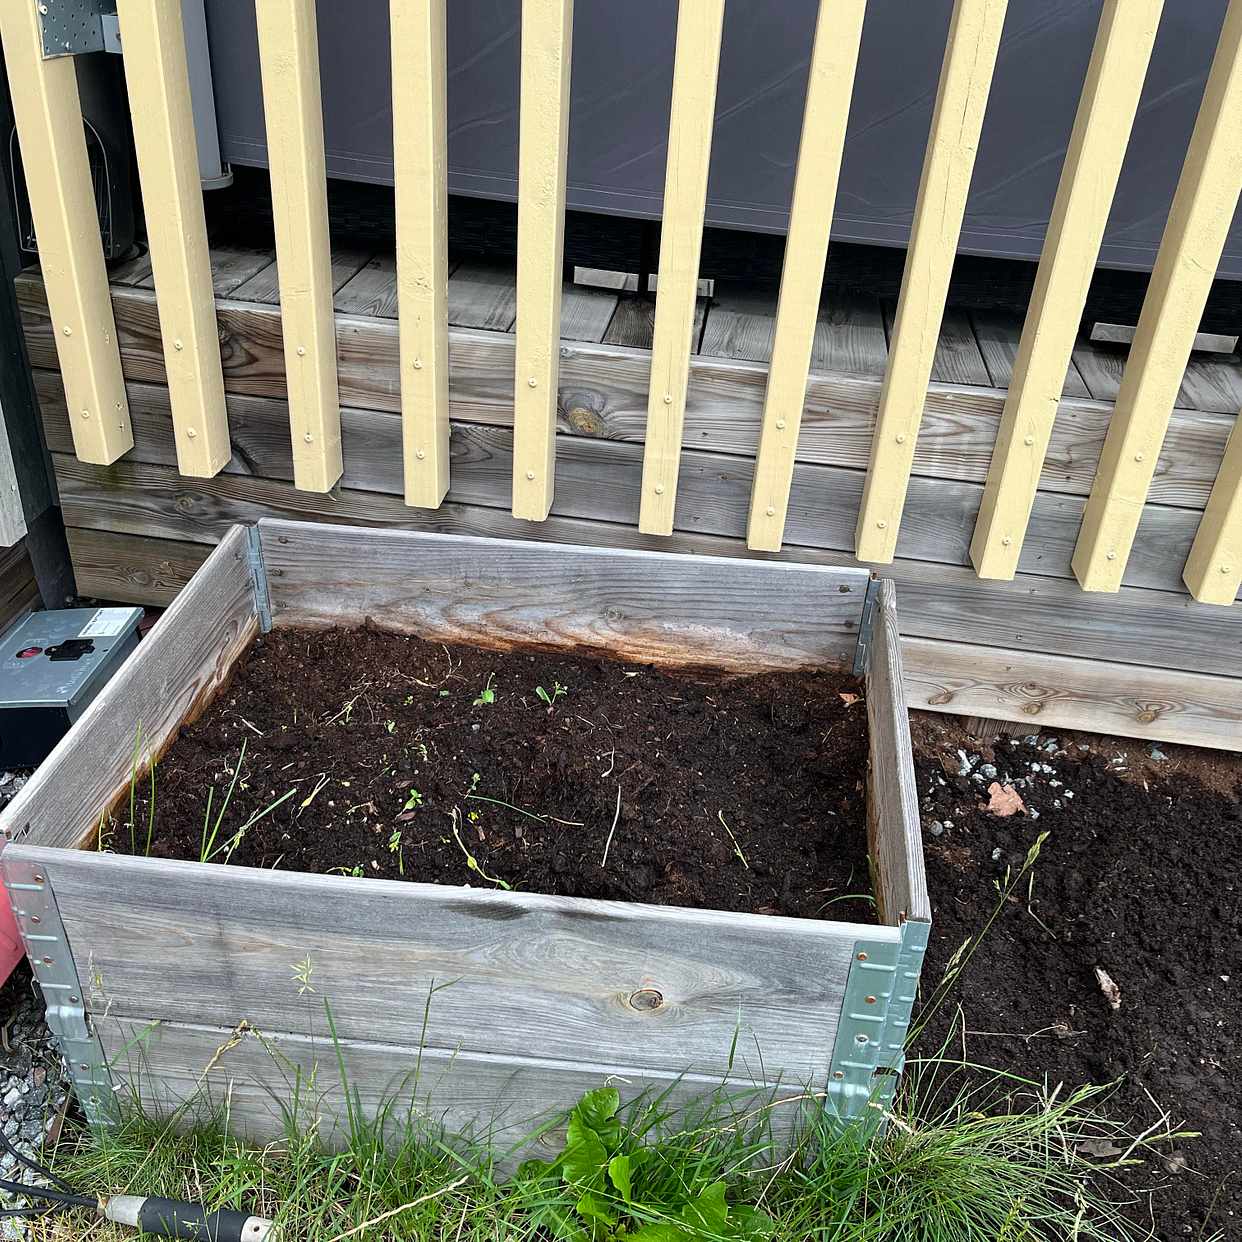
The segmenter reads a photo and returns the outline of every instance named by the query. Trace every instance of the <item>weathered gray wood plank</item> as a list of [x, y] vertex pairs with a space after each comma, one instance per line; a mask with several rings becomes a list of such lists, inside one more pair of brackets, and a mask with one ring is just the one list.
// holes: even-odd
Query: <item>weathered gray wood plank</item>
[[470, 260], [461, 263], [450, 278], [448, 287], [449, 323], [456, 327], [481, 329], [508, 334], [514, 325], [516, 317], [516, 277], [514, 269], [507, 265]]
[[[1236, 358], [1217, 358], [1201, 355], [1191, 355], [1179, 391], [1177, 402], [1179, 408], [1194, 409], [1209, 413], [1234, 414], [1242, 407], [1242, 368]], [[1100, 345], [1085, 340], [1079, 342], [1074, 351], [1074, 359], [1094, 398], [1112, 403], [1116, 400], [1129, 354], [1124, 347]]]
[[[553, 511], [559, 515], [635, 524], [637, 520], [642, 450], [630, 443], [560, 435], [557, 442], [558, 476]], [[982, 491], [979, 485], [920, 477], [911, 480], [899, 552], [904, 557], [962, 565], [969, 563], [969, 542]], [[746, 530], [753, 462], [690, 447], [683, 455], [676, 523], [680, 529], [738, 537]], [[802, 464], [795, 467], [785, 537], [788, 544], [851, 550], [863, 478], [860, 471]], [[507, 429], [454, 423], [449, 499], [504, 508], [511, 502], [512, 433]], [[403, 489], [399, 420], [387, 414], [345, 409], [341, 422], [347, 450], [342, 486], [350, 490], [399, 494]], [[1198, 524], [1197, 513], [1152, 504], [1147, 509], [1126, 573], [1126, 584], [1183, 593], [1182, 569]], [[293, 478], [286, 412], [283, 404], [230, 401], [230, 430], [237, 453], [227, 470], [287, 481]], [[1021, 562], [1022, 571], [1068, 578], [1084, 501], [1078, 497], [1043, 492], [1037, 496]], [[176, 464], [169, 417], [158, 406], [167, 390], [146, 388], [130, 406], [136, 444], [126, 461]], [[54, 390], [44, 402], [47, 441], [56, 453], [72, 452], [67, 415]]]
[[1023, 723], [1024, 731], [1067, 728], [1236, 751], [1242, 750], [1242, 679], [1067, 656], [908, 637], [902, 642], [908, 707], [969, 716], [977, 714]]
[[168, 606], [206, 559], [211, 550], [209, 545], [136, 536], [120, 536], [108, 531], [67, 528], [66, 535], [78, 590], [83, 596], [135, 604]]
[[[972, 311], [970, 315], [979, 349], [982, 355], [993, 387], [1006, 390], [1010, 387], [1024, 321], [1021, 315], [997, 310]], [[1067, 397], [1089, 398], [1091, 394], [1071, 358], [1067, 371], [1063, 395]]]
[[[53, 887], [81, 977], [92, 979], [91, 1009], [115, 1017], [228, 1027], [245, 1019], [260, 1030], [295, 1031], [327, 1040], [326, 1001], [340, 1039], [506, 1056], [524, 1056], [769, 1081], [822, 1081], [830, 1062], [848, 966], [859, 931], [857, 925], [409, 883], [10, 846], [45, 871]], [[308, 960], [315, 997], [301, 993], [295, 969]], [[896, 937], [892, 928], [866, 927], [868, 937]]]
[[[280, 294], [278, 269], [273, 251], [270, 263], [265, 264], [248, 279], [232, 290], [231, 297], [239, 301], [271, 306], [278, 311]], [[369, 252], [348, 246], [333, 246], [331, 253], [332, 282], [334, 290], [341, 287], [365, 266], [371, 256]]]
[[259, 524], [264, 558], [272, 574], [270, 589], [274, 615], [285, 625], [359, 623], [369, 616], [383, 617], [385, 625], [444, 641], [463, 641], [492, 647], [531, 644], [592, 647], [637, 661], [684, 665], [709, 664], [737, 671], [847, 664], [852, 660], [867, 577], [864, 570], [832, 570], [783, 562], [720, 560], [638, 551], [437, 535], [405, 530], [374, 530], [273, 521]]
[[[742, 540], [682, 531], [669, 537], [643, 536], [630, 525], [553, 516], [541, 523], [521, 522], [504, 509], [448, 502], [436, 511], [405, 508], [400, 497], [342, 489], [326, 496], [296, 491], [290, 484], [223, 473], [210, 481], [182, 479], [172, 469], [121, 462], [102, 471], [58, 454], [55, 463], [67, 523], [164, 538], [214, 542], [234, 522], [273, 517], [595, 545], [751, 557]], [[1116, 595], [1085, 594], [1071, 580], [1023, 574], [1011, 582], [982, 582], [968, 568], [900, 559], [884, 569], [902, 588], [905, 633], [1021, 650], [1039, 650], [1148, 666], [1156, 651], [1165, 667], [1233, 676], [1242, 660], [1242, 610], [1208, 606], [1169, 592], [1124, 587]], [[849, 553], [793, 546], [774, 559], [844, 566], [857, 565]]]
[[[932, 372], [932, 381], [969, 386], [990, 386], [991, 381], [967, 311], [956, 307], [947, 307], [941, 323]], [[883, 307], [886, 330], [891, 338], [895, 317], [895, 304], [885, 301]]]
[[[102, 1016], [93, 1019], [112, 1067], [114, 1085], [125, 1095], [140, 1096], [148, 1114], [169, 1116], [180, 1110], [183, 1119], [217, 1116], [226, 1105], [232, 1131], [259, 1142], [279, 1141], [286, 1136], [284, 1107], [292, 1107], [295, 1085], [302, 1084], [299, 1126], [314, 1129], [328, 1146], [343, 1146], [348, 1137], [345, 1085], [367, 1120], [389, 1112], [393, 1138], [401, 1139], [408, 1119], [437, 1138], [441, 1129], [490, 1141], [499, 1156], [521, 1143], [521, 1158], [556, 1156], [564, 1143], [563, 1128], [547, 1128], [585, 1092], [605, 1085], [617, 1087], [625, 1100], [660, 1092], [669, 1108], [696, 1107], [702, 1098], [717, 1098], [739, 1114], [768, 1109], [777, 1133], [792, 1129], [798, 1118], [800, 1093], [794, 1087], [766, 1088], [741, 1081], [676, 1075], [643, 1068], [562, 1062], [539, 1056], [504, 1056], [396, 1046], [350, 1040], [337, 1043], [279, 1031], [237, 1032], [223, 1028]], [[545, 1131], [526, 1143], [540, 1125]]]
[[[565, 344], [561, 361], [561, 430], [579, 435], [641, 443], [645, 435], [650, 358], [644, 351], [607, 344]], [[914, 474], [981, 483], [986, 476], [1005, 394], [996, 390], [940, 386], [930, 389], [914, 462]], [[684, 443], [753, 457], [766, 387], [766, 369], [758, 363], [692, 358]], [[853, 376], [812, 375], [798, 448], [799, 461], [867, 468], [881, 380]], [[452, 332], [450, 400], [453, 418], [502, 426], [512, 426], [514, 355], [511, 334], [458, 330]], [[1154, 502], [1203, 508], [1234, 419], [1224, 415], [1175, 411], [1149, 497]], [[222, 301], [218, 306], [226, 387], [231, 392], [285, 399], [283, 349], [278, 309]], [[338, 363], [342, 405], [397, 412], [400, 404], [396, 323], [338, 315]], [[1086, 496], [1092, 483], [1112, 407], [1090, 401], [1066, 400], [1059, 410], [1041, 489]], [[116, 287], [112, 297], [127, 378], [162, 384], [166, 381], [157, 313], [151, 292]], [[41, 284], [24, 276], [17, 284], [28, 345], [34, 366], [58, 370], [56, 345]]]
[[336, 311], [368, 317], [396, 319], [398, 311], [398, 301], [395, 256], [378, 254], [336, 290], [333, 301]]
[[99, 818], [130, 780], [136, 741], [141, 730], [140, 762], [144, 769], [150, 756], [159, 754], [183, 723], [225, 680], [235, 660], [255, 636], [257, 627], [244, 530], [235, 530], [225, 536], [188, 589], [183, 592], [16, 797], [0, 815], [0, 831], [12, 841], [29, 840], [50, 845], [75, 846], [97, 825]]
[[[650, 351], [654, 334], [655, 297], [628, 295], [619, 298], [614, 314], [602, 339], [603, 343]], [[691, 338], [696, 352], [701, 341], [707, 313], [708, 305], [704, 298], [699, 298], [696, 302]]]
[[32, 563], [24, 539], [7, 548], [0, 548], [0, 633], [4, 632], [16, 619], [36, 606], [40, 599]]
[[[1070, 728], [1232, 750], [1242, 749], [1242, 679], [1014, 650], [908, 637], [902, 639], [908, 706], [1006, 722], [1024, 733], [1033, 728]], [[141, 604], [166, 605], [210, 550], [210, 545], [104, 531], [69, 530], [70, 546], [75, 552], [75, 570], [84, 591]], [[449, 525], [458, 528], [486, 526], [496, 513], [486, 509], [477, 522], [453, 512]], [[700, 551], [744, 553], [744, 549], [730, 541], [705, 540]], [[90, 539], [84, 567], [77, 564], [76, 549], [81, 538]], [[589, 523], [571, 523], [576, 538], [593, 538]], [[150, 575], [151, 565], [159, 566], [159, 574]], [[959, 633], [970, 623], [963, 617]]]
[[866, 698], [870, 743], [867, 813], [870, 855], [874, 861], [877, 906], [883, 923], [895, 927], [907, 919], [926, 921], [932, 919], [922, 851], [921, 820], [908, 722], [895, 584], [889, 579], [881, 579], [866, 670]]

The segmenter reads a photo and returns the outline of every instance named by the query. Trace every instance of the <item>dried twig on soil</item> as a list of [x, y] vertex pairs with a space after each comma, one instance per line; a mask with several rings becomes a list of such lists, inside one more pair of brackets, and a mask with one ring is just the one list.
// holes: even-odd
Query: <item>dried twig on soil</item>
[[616, 806], [614, 817], [606, 842], [601, 864], [601, 868], [606, 867], [608, 855], [613, 837], [619, 821], [622, 797], [622, 788], [618, 783]]

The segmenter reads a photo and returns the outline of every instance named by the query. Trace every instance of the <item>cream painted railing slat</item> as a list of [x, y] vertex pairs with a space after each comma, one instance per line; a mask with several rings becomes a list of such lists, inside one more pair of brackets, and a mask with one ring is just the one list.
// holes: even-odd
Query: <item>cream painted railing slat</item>
[[1204, 603], [1230, 605], [1236, 600], [1242, 581], [1242, 415], [1231, 432], [1220, 468], [1188, 557], [1183, 577], [1194, 599]]
[[295, 486], [306, 491], [327, 492], [342, 474], [341, 440], [318, 51], [315, 0], [255, 0], [276, 247]]
[[724, 0], [679, 0], [659, 266], [639, 522], [641, 532], [666, 535], [672, 533], [694, 324], [724, 9]]
[[515, 517], [541, 521], [547, 517], [553, 501], [558, 388], [565, 195], [573, 9], [572, 0], [522, 0], [517, 283], [512, 511]]
[[56, 330], [57, 351], [71, 419], [75, 453], [82, 462], [106, 465], [115, 461], [134, 446], [83, 128], [81, 106], [73, 58], [68, 56], [44, 60], [39, 12], [33, 0], [1, 0], [0, 29], [50, 316]]
[[1015, 574], [1092, 277], [1113, 200], [1165, 0], [1106, 0], [1074, 125], [1022, 335], [971, 546], [971, 558], [980, 578], [1012, 579]]
[[390, 0], [396, 221], [396, 253], [405, 498], [408, 505], [437, 508], [448, 490], [450, 461], [448, 307], [446, 46], [445, 0]]
[[893, 558], [950, 279], [1008, 0], [955, 0], [918, 197], [856, 533], [856, 554], [861, 561], [888, 563]]
[[1191, 141], [1146, 295], [1072, 561], [1075, 574], [1086, 591], [1117, 591], [1120, 587], [1169, 422], [1242, 187], [1242, 0], [1230, 0]]
[[170, 401], [178, 470], [185, 476], [212, 477], [232, 458], [214, 296], [180, 4], [153, 3], [149, 0], [118, 0], [118, 13], [131, 118], [140, 179]]
[[867, 0], [821, 0], [815, 34], [765, 401], [748, 522], [748, 546], [755, 550], [780, 551], [817, 322], [834, 205]]

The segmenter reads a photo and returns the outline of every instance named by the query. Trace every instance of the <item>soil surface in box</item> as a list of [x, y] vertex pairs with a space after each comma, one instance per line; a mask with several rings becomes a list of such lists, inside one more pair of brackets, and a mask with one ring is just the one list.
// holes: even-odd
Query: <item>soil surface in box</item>
[[[327, 872], [730, 910], [870, 922], [864, 791], [868, 723], [859, 683], [845, 675], [810, 672], [725, 679], [713, 674], [678, 674], [562, 653], [499, 652], [441, 645], [367, 628], [329, 631], [277, 630], [254, 644], [225, 692], [180, 736], [157, 766], [152, 855], [309, 872]], [[127, 798], [107, 844], [123, 853], [146, 850], [149, 784], [142, 781], [131, 834]]]
[[[1201, 1132], [1203, 1137], [1162, 1145], [1159, 1154], [1123, 1176], [1139, 1200], [1130, 1213], [1162, 1240], [1242, 1237], [1242, 810], [1242, 756], [1065, 734], [981, 742], [944, 717], [915, 716], [912, 721], [934, 929], [923, 977], [924, 995], [931, 993], [956, 950], [979, 931], [998, 900], [996, 886], [1018, 871], [1041, 833], [1048, 832], [1029, 880], [1023, 879], [984, 938], [955, 990], [922, 1035], [915, 1053], [932, 1056], [947, 1042], [947, 1054], [1053, 1084], [1120, 1083], [1103, 1107], [1141, 1132], [1167, 1110], [1175, 1128]], [[986, 811], [992, 784], [1011, 788], [1022, 808], [1005, 817]], [[1119, 989], [1112, 1005], [1095, 973], [1099, 967]]]

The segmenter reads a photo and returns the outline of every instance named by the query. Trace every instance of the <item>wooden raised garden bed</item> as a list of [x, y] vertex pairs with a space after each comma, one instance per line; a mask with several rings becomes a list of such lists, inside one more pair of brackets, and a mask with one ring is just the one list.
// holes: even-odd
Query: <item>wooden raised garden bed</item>
[[[337, 1054], [364, 1109], [402, 1098], [447, 1126], [513, 1137], [610, 1077], [629, 1093], [671, 1087], [678, 1098], [732, 1087], [823, 1091], [845, 1116], [892, 1096], [929, 921], [892, 585], [857, 570], [266, 521], [231, 530], [130, 660], [3, 815], [5, 882], [57, 1034], [90, 1117], [104, 1120], [125, 1093], [160, 1109], [205, 1093], [228, 1108], [232, 1125], [255, 1136], [275, 1135], [296, 1095], [302, 1122], [318, 1117], [326, 1136], [344, 1112]], [[129, 796], [135, 752], [159, 755], [222, 687], [257, 635], [271, 627], [331, 627], [367, 623], [448, 643], [582, 650], [647, 664], [740, 673], [857, 666], [864, 676], [870, 743], [866, 822], [878, 921], [874, 925], [539, 895], [529, 892], [217, 865], [99, 852], [95, 835], [102, 816]]]

